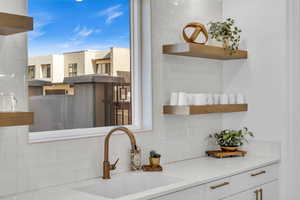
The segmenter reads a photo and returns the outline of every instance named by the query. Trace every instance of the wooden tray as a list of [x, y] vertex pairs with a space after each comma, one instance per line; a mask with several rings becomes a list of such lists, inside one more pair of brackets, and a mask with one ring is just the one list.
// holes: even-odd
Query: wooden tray
[[142, 165], [142, 170], [145, 171], [149, 171], [156, 172], [163, 171], [163, 168], [160, 166], [154, 167], [151, 165], [144, 165], [143, 167]]
[[228, 152], [222, 151], [208, 151], [205, 153], [209, 156], [217, 158], [235, 157], [244, 156], [248, 153], [244, 151], [236, 151], [232, 152], [226, 151]]

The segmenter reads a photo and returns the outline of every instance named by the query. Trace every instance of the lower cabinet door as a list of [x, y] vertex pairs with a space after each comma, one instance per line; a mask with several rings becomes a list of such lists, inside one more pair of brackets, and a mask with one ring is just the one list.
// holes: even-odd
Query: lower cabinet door
[[225, 200], [279, 200], [279, 194], [278, 189], [279, 191], [278, 185], [278, 181], [274, 181], [274, 182], [269, 183], [253, 189], [249, 190], [245, 192], [240, 193], [228, 198], [224, 199]]
[[169, 194], [156, 198], [152, 199], [155, 200], [205, 200], [204, 197], [204, 187], [200, 186], [199, 186], [197, 187], [196, 187], [180, 191]]
[[251, 190], [244, 192], [243, 192], [235, 195], [231, 197], [226, 198], [223, 200], [256, 200], [253, 194], [254, 190], [249, 191]]

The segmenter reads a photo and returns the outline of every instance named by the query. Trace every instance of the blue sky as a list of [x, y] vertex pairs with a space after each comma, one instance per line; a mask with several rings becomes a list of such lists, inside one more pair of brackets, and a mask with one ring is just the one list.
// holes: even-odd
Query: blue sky
[[29, 55], [32, 56], [40, 55], [57, 54], [65, 52], [90, 49], [102, 50], [107, 49], [112, 46], [123, 47], [129, 47], [129, 0], [29, 0], [29, 15], [34, 17], [35, 25], [34, 31], [29, 33]]

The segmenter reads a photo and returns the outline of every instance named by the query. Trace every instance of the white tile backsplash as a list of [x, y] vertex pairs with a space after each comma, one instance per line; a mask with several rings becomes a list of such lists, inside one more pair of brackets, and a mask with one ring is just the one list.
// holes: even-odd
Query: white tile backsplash
[[[152, 45], [153, 53], [153, 109], [154, 127], [152, 132], [137, 134], [137, 140], [144, 153], [143, 162], [148, 162], [148, 154], [150, 150], [154, 149], [163, 154], [162, 162], [170, 162], [195, 157], [203, 154], [206, 146], [203, 139], [215, 128], [221, 126], [221, 115], [216, 115], [200, 117], [166, 117], [161, 114], [162, 105], [168, 101], [169, 96], [171, 91], [204, 92], [210, 91], [217, 92], [221, 90], [221, 63], [207, 60], [161, 55], [162, 45], [168, 43], [182, 42], [180, 34], [183, 26], [192, 21], [207, 22], [212, 19], [221, 18], [221, 4], [216, 1], [206, 0], [202, 1], [194, 0], [185, 1], [167, 0], [152, 0], [152, 7]], [[16, 193], [37, 189], [43, 187], [66, 183], [100, 176], [102, 172], [103, 148], [103, 138], [94, 138], [39, 144], [28, 144], [28, 127], [15, 127], [13, 128], [0, 128], [0, 197]], [[0, 70], [6, 73], [15, 73], [17, 78], [0, 85], [0, 90], [10, 91], [14, 92], [19, 100], [19, 109], [27, 109], [26, 85], [24, 81], [24, 74], [27, 61], [27, 41], [26, 34], [18, 34], [13, 36], [0, 37], [0, 59], [2, 63]], [[119, 173], [128, 169], [129, 163], [129, 139], [125, 136], [113, 136], [111, 140], [110, 158], [112, 161], [120, 157], [120, 162], [118, 168], [114, 173]], [[16, 13], [26, 13], [26, 5], [23, 0], [5, 0], [6, 4], [0, 3], [0, 11], [4, 11]]]
[[[211, 20], [222, 18], [222, 6], [219, 0], [152, 0], [152, 44], [153, 98], [153, 131], [146, 133], [137, 134], [137, 141], [144, 153], [143, 162], [148, 162], [148, 154], [153, 148], [162, 154], [163, 163], [191, 158], [204, 155], [204, 151], [208, 148], [207, 135], [222, 127], [222, 118], [220, 114], [186, 117], [162, 115], [162, 105], [167, 102], [172, 91], [200, 92], [220, 92], [222, 88], [222, 62], [200, 59], [161, 55], [162, 44], [182, 42], [180, 34], [185, 24], [196, 21], [207, 23]], [[28, 127], [14, 127], [12, 128], [0, 128], [0, 199], [7, 195], [37, 189], [43, 187], [67, 183], [100, 176], [102, 172], [103, 148], [104, 138], [94, 138], [38, 144], [28, 144]], [[27, 109], [26, 84], [24, 80], [24, 75], [27, 58], [26, 34], [18, 34], [14, 36], [0, 37], [0, 58], [1, 62], [0, 71], [16, 73], [17, 80], [9, 80], [7, 84], [0, 84], [0, 90], [14, 91], [19, 101], [19, 107], [22, 111]], [[129, 163], [129, 139], [125, 136], [113, 136], [111, 139], [110, 160], [114, 160], [120, 157], [118, 169], [112, 173], [119, 173], [128, 169]], [[5, 3], [0, 2], [0, 11], [26, 14], [26, 0], [4, 0]], [[31, 198], [24, 196], [23, 200]], [[2, 199], [11, 200], [15, 198]]]

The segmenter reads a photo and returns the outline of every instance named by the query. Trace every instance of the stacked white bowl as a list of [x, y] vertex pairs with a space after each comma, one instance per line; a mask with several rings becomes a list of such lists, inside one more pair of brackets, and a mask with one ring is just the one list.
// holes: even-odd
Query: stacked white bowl
[[226, 104], [244, 104], [246, 103], [244, 95], [240, 93], [238, 94], [222, 94], [202, 93], [194, 93], [176, 92], [172, 92], [171, 94], [170, 101], [170, 105], [177, 106], [198, 105], [217, 105], [221, 104], [225, 105]]

